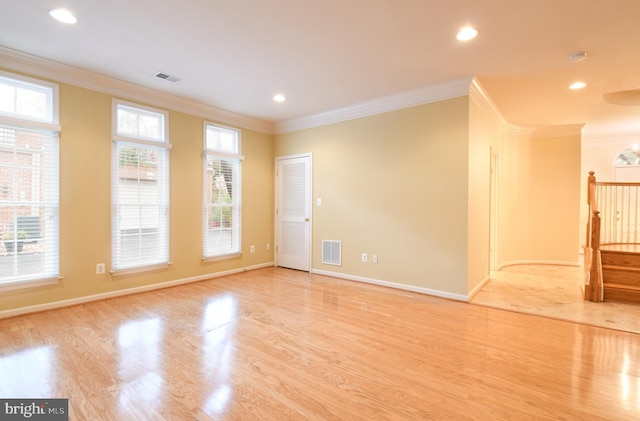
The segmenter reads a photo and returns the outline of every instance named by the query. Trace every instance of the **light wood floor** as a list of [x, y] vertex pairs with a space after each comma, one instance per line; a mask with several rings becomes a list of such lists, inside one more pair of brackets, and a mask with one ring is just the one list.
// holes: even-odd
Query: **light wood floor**
[[640, 337], [634, 334], [517, 313], [283, 269], [268, 268], [204, 282], [9, 319], [0, 320], [0, 398], [69, 398], [70, 420], [514, 420], [632, 420], [640, 417]]

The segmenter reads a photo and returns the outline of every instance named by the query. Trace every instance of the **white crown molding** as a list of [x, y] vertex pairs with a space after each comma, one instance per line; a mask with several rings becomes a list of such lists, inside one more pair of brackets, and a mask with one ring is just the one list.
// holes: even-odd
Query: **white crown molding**
[[560, 137], [576, 135], [581, 135], [584, 124], [563, 125], [553, 126], [539, 126], [535, 127], [519, 126], [513, 124], [507, 121], [481, 84], [477, 78], [474, 78], [469, 91], [474, 94], [470, 96], [478, 106], [494, 113], [498, 118], [505, 133], [522, 136], [547, 137]]
[[38, 57], [0, 46], [0, 62], [2, 67], [11, 70], [28, 74], [56, 82], [69, 84], [147, 104], [204, 118], [232, 126], [249, 129], [268, 134], [273, 134], [274, 126], [272, 122], [245, 116], [185, 98], [165, 93], [71, 66]]
[[527, 130], [521, 127], [512, 124], [507, 121], [496, 105], [486, 91], [478, 79], [474, 78], [470, 87], [470, 99], [474, 101], [481, 109], [486, 110], [494, 114], [498, 120], [502, 131], [508, 134], [520, 135], [527, 132]]
[[506, 131], [524, 135], [532, 135], [546, 137], [572, 135], [581, 130], [583, 125], [543, 127], [518, 127], [507, 122], [477, 79], [473, 77], [466, 77], [395, 94], [295, 119], [275, 123], [242, 115], [196, 101], [144, 87], [96, 73], [0, 46], [0, 60], [2, 68], [31, 75], [55, 82], [65, 83], [151, 105], [200, 117], [231, 126], [248, 129], [267, 134], [281, 134], [359, 118], [467, 95], [472, 91], [477, 95], [471, 95], [479, 106], [492, 110], [499, 119]]
[[545, 126], [541, 127], [526, 127], [521, 129], [531, 136], [534, 136], [540, 138], [550, 138], [557, 137], [576, 136], [581, 137], [581, 131], [585, 124], [574, 124], [570, 125]]
[[379, 98], [324, 112], [281, 122], [275, 124], [275, 134], [281, 134], [359, 118], [438, 101], [468, 95], [472, 77], [467, 77], [459, 79]]
[[581, 131], [585, 124], [562, 125], [552, 126], [540, 126], [534, 127], [518, 126], [507, 124], [504, 128], [505, 132], [513, 135], [529, 137], [546, 138], [576, 136], [581, 137]]
[[471, 83], [470, 88], [471, 98], [481, 109], [489, 111], [496, 115], [502, 126], [507, 127], [516, 127], [509, 124], [488, 94], [478, 79], [474, 77]]

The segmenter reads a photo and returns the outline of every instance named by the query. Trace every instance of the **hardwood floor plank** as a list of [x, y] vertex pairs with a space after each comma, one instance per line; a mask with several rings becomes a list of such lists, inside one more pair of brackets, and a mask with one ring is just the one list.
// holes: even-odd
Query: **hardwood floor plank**
[[69, 398], [71, 419], [124, 420], [473, 420], [630, 420], [640, 415], [640, 337], [636, 334], [548, 319], [285, 269], [268, 268], [172, 288], [7, 319], [0, 321], [0, 398]]

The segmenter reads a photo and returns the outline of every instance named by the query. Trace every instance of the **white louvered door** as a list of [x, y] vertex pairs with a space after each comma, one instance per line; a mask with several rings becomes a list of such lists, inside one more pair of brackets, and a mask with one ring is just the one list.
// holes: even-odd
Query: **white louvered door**
[[277, 162], [276, 187], [277, 191], [276, 216], [276, 261], [278, 266], [307, 271], [310, 269], [311, 231], [311, 155], [279, 158]]

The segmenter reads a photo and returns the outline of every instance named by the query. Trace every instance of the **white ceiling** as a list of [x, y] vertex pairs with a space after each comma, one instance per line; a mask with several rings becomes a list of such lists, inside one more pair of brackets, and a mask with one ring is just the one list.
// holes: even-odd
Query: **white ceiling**
[[[77, 0], [1, 0], [0, 46], [144, 86], [263, 121], [281, 123], [376, 99], [475, 75], [508, 122], [518, 126], [569, 125], [586, 123], [585, 130], [595, 136], [616, 133], [640, 133], [640, 107], [605, 104], [602, 94], [640, 87], [640, 0], [324, 0], [320, 1], [296, 0], [117, 0], [99, 1]], [[65, 6], [78, 17], [77, 25], [65, 25], [51, 19], [47, 10]], [[454, 38], [457, 31], [468, 23], [479, 29], [479, 37], [463, 44]], [[153, 77], [158, 70], [183, 79], [175, 84]], [[570, 53], [586, 50], [589, 59], [578, 63], [569, 62]], [[582, 91], [570, 91], [567, 86], [579, 79], [589, 84]], [[288, 99], [282, 105], [271, 101], [275, 93], [283, 93]]]

